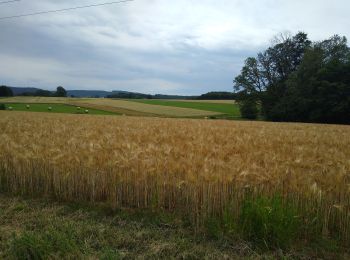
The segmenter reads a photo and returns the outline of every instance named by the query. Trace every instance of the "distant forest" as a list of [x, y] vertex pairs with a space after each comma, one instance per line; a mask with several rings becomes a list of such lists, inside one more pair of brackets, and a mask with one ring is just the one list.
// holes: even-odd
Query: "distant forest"
[[233, 93], [229, 92], [211, 92], [204, 94], [200, 96], [189, 96], [167, 95], [160, 95], [162, 94], [150, 95], [137, 93], [127, 92], [123, 92], [121, 93], [117, 93], [110, 95], [106, 96], [109, 98], [115, 98], [136, 99], [178, 99], [199, 100], [234, 100], [237, 96]]
[[273, 46], [253, 57], [247, 58], [240, 74], [234, 79], [234, 88], [236, 92], [242, 116], [250, 119], [254, 119], [260, 116], [267, 120], [276, 121], [326, 123], [350, 124], [350, 49], [347, 44], [347, 38], [336, 35], [326, 40], [318, 42], [311, 42], [306, 34], [301, 32], [293, 36], [282, 35], [276, 38]]
[[15, 88], [3, 85], [1, 86], [0, 87], [0, 97], [24, 96], [47, 97], [67, 97], [67, 91], [61, 86], [57, 87], [56, 91], [50, 91], [34, 88]]
[[63, 96], [72, 97], [76, 97], [105, 98], [136, 99], [177, 99], [200, 100], [233, 100], [236, 98], [236, 94], [229, 92], [211, 92], [198, 96], [191, 96], [169, 95], [155, 94], [157, 95], [146, 94], [133, 92], [121, 91], [113, 91], [111, 92], [95, 90], [66, 90], [62, 87], [55, 91], [50, 91], [37, 88], [20, 88], [4, 86], [0, 86], [0, 96], [25, 96], [48, 97]]

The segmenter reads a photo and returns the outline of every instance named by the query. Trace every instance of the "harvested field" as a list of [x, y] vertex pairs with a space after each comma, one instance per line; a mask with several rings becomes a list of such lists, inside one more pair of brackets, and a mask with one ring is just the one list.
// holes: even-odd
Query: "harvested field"
[[146, 104], [138, 102], [129, 101], [117, 99], [92, 99], [85, 103], [88, 103], [93, 105], [102, 106], [106, 106], [130, 110], [156, 115], [161, 115], [173, 117], [193, 117], [206, 116], [217, 115], [221, 113], [216, 112], [199, 110], [197, 109], [168, 106], [155, 105], [151, 104]]
[[117, 107], [113, 106], [97, 104], [87, 103], [82, 102], [84, 101], [73, 101], [68, 103], [73, 106], [83, 106], [90, 109], [97, 109], [110, 112], [113, 113], [117, 113], [121, 115], [136, 116], [141, 116], [145, 117], [154, 116], [159, 116], [159, 115], [147, 113], [139, 111], [122, 108]]
[[[55, 97], [30, 97], [14, 96], [16, 97], [0, 98], [0, 102], [5, 103], [45, 103], [49, 104], [56, 103], [62, 103], [62, 104], [66, 103], [70, 101], [76, 100], [75, 98]], [[85, 99], [80, 99], [83, 100], [87, 100]]]

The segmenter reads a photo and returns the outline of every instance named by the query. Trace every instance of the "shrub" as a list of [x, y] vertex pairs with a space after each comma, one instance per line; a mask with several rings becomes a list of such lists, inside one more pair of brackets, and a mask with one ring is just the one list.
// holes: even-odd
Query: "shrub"
[[257, 105], [255, 100], [249, 99], [245, 99], [247, 100], [241, 100], [243, 101], [239, 102], [240, 111], [243, 118], [248, 119], [256, 119], [258, 115], [258, 110]]
[[0, 104], [0, 110], [6, 110], [6, 106], [4, 104]]

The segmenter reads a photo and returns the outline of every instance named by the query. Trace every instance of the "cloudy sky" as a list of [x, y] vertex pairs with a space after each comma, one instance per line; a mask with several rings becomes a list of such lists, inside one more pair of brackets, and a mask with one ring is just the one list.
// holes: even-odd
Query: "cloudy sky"
[[[213, 0], [136, 0], [132, 2], [50, 14], [7, 20], [0, 20], [0, 84], [15, 86], [31, 86], [52, 89], [59, 85], [72, 89], [124, 90], [147, 93], [180, 94], [192, 95], [212, 91], [232, 91], [232, 79], [238, 74], [246, 57], [253, 56], [268, 45], [272, 37], [281, 32], [287, 31], [295, 33], [301, 30], [307, 32], [312, 40], [319, 40], [338, 34], [350, 37], [350, 0], [344, 0]], [[14, 3], [0, 4], [0, 17], [93, 4], [108, 2], [108, 0], [23, 0]]]

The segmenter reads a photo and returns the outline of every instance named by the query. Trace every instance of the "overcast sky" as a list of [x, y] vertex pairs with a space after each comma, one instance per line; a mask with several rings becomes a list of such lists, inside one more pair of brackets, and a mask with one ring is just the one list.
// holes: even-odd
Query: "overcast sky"
[[[62, 13], [50, 14], [0, 21], [0, 84], [15, 86], [32, 86], [51, 90], [60, 85], [70, 89], [124, 90], [147, 93], [180, 94], [192, 95], [212, 91], [232, 91], [232, 80], [239, 72], [246, 57], [253, 55], [267, 47], [272, 37], [280, 32], [289, 31], [293, 33], [304, 31], [309, 34], [310, 40], [319, 40], [338, 34], [350, 37], [350, 0], [344, 0], [201, 0], [137, 0], [133, 2], [76, 10]], [[105, 2], [109, 0], [24, 0], [14, 3], [0, 5], [0, 17]]]

